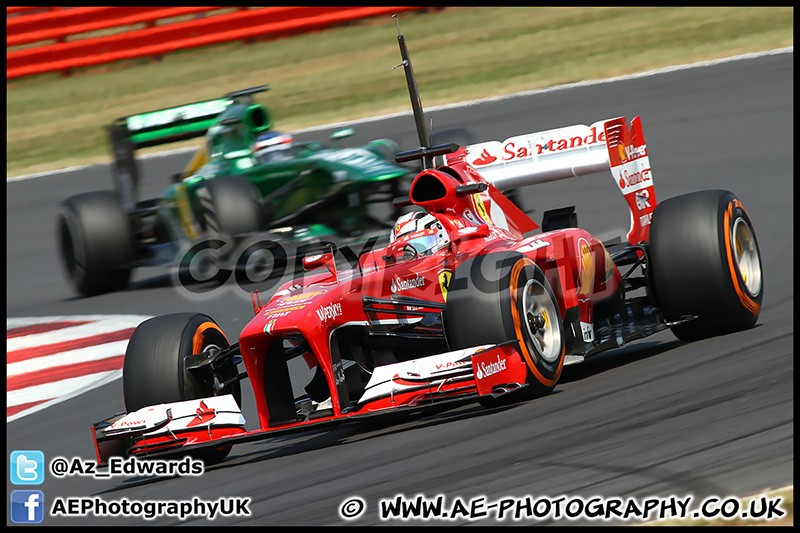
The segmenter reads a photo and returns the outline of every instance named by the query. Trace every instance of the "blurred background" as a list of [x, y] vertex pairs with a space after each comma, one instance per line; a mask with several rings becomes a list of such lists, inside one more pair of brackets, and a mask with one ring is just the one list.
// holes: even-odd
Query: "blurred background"
[[7, 7], [7, 177], [110, 159], [105, 126], [118, 117], [148, 110], [219, 97], [232, 90], [269, 83], [272, 91], [258, 98], [272, 110], [276, 129], [291, 131], [334, 122], [410, 110], [402, 69], [391, 70], [400, 61], [396, 40], [397, 28], [390, 14], [395, 13], [408, 40], [425, 107], [592, 79], [612, 77], [666, 66], [791, 46], [793, 42], [793, 9], [789, 7], [659, 8], [454, 7], [440, 8], [388, 7], [15, 7]]

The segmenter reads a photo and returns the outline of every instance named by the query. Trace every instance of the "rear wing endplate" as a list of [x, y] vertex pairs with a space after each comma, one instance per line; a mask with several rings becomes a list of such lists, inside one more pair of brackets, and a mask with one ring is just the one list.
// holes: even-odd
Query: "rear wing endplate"
[[615, 183], [627, 201], [632, 221], [627, 236], [631, 244], [648, 240], [650, 224], [656, 201], [647, 148], [642, 131], [640, 117], [636, 116], [628, 125], [625, 117], [602, 120], [589, 125], [576, 125], [511, 137], [502, 142], [492, 141], [472, 144], [457, 152], [446, 156], [446, 163], [464, 160], [473, 167], [488, 181], [501, 190], [592, 174], [610, 170]]

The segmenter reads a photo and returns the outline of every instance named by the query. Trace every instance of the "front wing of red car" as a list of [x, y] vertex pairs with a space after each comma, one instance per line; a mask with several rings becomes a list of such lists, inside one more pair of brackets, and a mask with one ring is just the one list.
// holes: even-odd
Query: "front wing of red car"
[[527, 367], [514, 342], [481, 346], [439, 354], [414, 360], [377, 367], [356, 406], [344, 413], [303, 420], [271, 428], [248, 431], [240, 407], [231, 395], [204, 398], [146, 407], [130, 413], [117, 415], [93, 425], [92, 430], [98, 464], [107, 464], [111, 456], [134, 456], [147, 457], [168, 455], [268, 438], [313, 427], [327, 426], [342, 421], [370, 417], [406, 409], [418, 409], [452, 400], [489, 395], [500, 396], [525, 386]]

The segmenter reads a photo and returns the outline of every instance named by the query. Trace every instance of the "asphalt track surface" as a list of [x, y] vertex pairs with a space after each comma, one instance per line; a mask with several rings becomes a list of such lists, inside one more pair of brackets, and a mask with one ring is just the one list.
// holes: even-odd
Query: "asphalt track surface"
[[[433, 129], [468, 128], [480, 140], [501, 140], [513, 135], [618, 116], [642, 116], [658, 199], [702, 189], [722, 188], [735, 192], [748, 210], [759, 239], [765, 283], [762, 313], [755, 329], [694, 343], [682, 343], [666, 331], [568, 368], [552, 396], [494, 411], [469, 403], [444, 413], [347, 426], [329, 431], [235, 446], [229, 459], [197, 478], [96, 480], [83, 478], [47, 479], [42, 488], [50, 502], [57, 496], [98, 496], [104, 499], [173, 500], [235, 496], [250, 497], [252, 517], [214, 520], [213, 524], [318, 525], [343, 524], [338, 506], [351, 495], [365, 498], [368, 511], [352, 524], [378, 524], [377, 501], [397, 494], [456, 497], [591, 496], [614, 497], [744, 495], [793, 483], [793, 52], [622, 81], [519, 97], [435, 113]], [[106, 165], [53, 176], [13, 182], [7, 184], [7, 312], [9, 317], [117, 313], [150, 315], [193, 310], [210, 313], [234, 337], [252, 315], [249, 296], [234, 287], [193, 299], [170, 284], [168, 270], [139, 270], [129, 290], [91, 298], [75, 298], [62, 279], [55, 250], [54, 221], [58, 203], [69, 195], [111, 186]], [[7, 424], [7, 449], [42, 449], [47, 456], [94, 458], [89, 425], [123, 409], [120, 380]], [[609, 173], [526, 188], [523, 199], [537, 221], [545, 209], [575, 204], [580, 225], [604, 238], [626, 228], [629, 215]], [[354, 143], [382, 136], [395, 138], [405, 150], [417, 146], [412, 117], [402, 116], [359, 127]], [[170, 174], [181, 169], [188, 155], [149, 159], [144, 165], [146, 195], [158, 194]], [[45, 524], [179, 524], [178, 519], [89, 518], [45, 518]], [[244, 411], [251, 428], [256, 416], [248, 406]], [[205, 519], [190, 519], [186, 524], [209, 524]]]

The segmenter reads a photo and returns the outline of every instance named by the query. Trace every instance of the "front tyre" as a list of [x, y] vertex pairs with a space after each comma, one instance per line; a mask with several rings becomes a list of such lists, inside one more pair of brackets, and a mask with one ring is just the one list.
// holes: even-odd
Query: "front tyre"
[[706, 190], [670, 198], [658, 204], [654, 212], [650, 233], [650, 276], [655, 295], [667, 322], [680, 322], [693, 315], [698, 318], [671, 326], [673, 332], [680, 340], [691, 341], [750, 328], [757, 322], [763, 296], [763, 280], [760, 254], [752, 223], [743, 205], [733, 193], [723, 190]]
[[[215, 391], [211, 380], [202, 380], [185, 368], [184, 360], [192, 354], [225, 349], [231, 346], [226, 337], [214, 320], [204, 314], [179, 313], [154, 317], [140, 324], [129, 341], [124, 360], [123, 373], [123, 395], [126, 409], [129, 413], [148, 406], [203, 398], [231, 393], [241, 406], [241, 387], [238, 381], [220, 391]], [[208, 448], [196, 452], [197, 456], [210, 464], [220, 461], [229, 454], [232, 444], [215, 448]]]
[[[542, 270], [530, 259], [518, 253], [503, 252], [477, 256], [460, 265], [447, 290], [447, 304], [443, 314], [443, 323], [448, 344], [451, 350], [462, 349], [485, 344], [495, 344], [514, 339], [518, 340], [518, 348], [527, 366], [527, 387], [523, 389], [525, 397], [536, 397], [548, 394], [553, 390], [560, 377], [565, 357], [565, 334], [556, 297]], [[481, 397], [481, 404], [492, 405], [499, 403], [490, 397]]]

